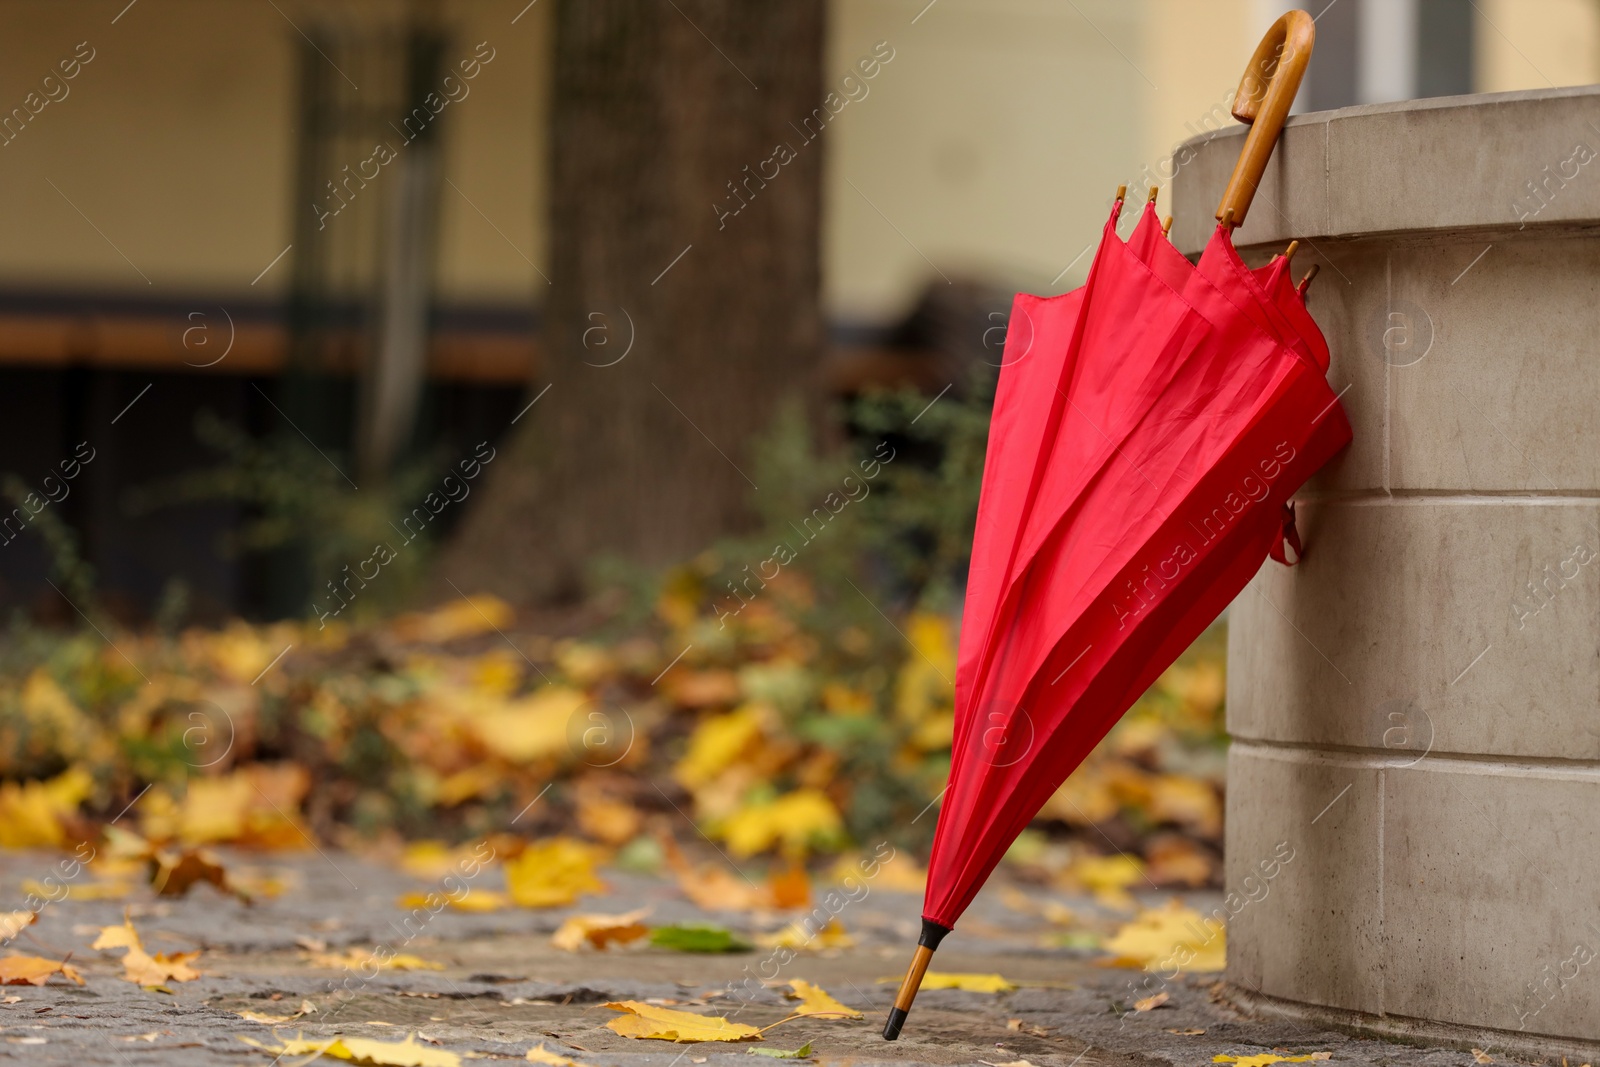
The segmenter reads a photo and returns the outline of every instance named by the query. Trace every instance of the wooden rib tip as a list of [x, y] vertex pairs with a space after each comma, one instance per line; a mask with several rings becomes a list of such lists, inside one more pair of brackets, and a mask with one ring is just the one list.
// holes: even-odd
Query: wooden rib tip
[[1147, 197], [1147, 203], [1154, 203], [1157, 199], [1159, 191], [1159, 185], [1151, 185], [1148, 190]]
[[1117, 187], [1115, 200], [1119, 202], [1125, 200], [1127, 186], [1123, 184]]
[[1292, 260], [1299, 246], [1299, 240], [1292, 240], [1284, 253], [1285, 262]]
[[1313, 264], [1309, 269], [1297, 287], [1297, 292], [1303, 297], [1312, 281], [1320, 270], [1320, 264]]
[[1165, 219], [1162, 225], [1162, 232], [1164, 236], [1170, 236], [1170, 230], [1173, 224], [1174, 217], [1170, 215], [1165, 218]]

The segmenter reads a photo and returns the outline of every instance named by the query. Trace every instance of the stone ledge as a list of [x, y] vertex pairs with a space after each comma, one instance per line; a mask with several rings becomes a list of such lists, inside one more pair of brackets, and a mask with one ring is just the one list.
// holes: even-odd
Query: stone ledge
[[[1292, 239], [1357, 237], [1375, 233], [1421, 233], [1472, 228], [1512, 232], [1557, 229], [1600, 219], [1600, 154], [1587, 160], [1573, 151], [1580, 143], [1600, 153], [1600, 85], [1366, 105], [1292, 117], [1286, 125], [1245, 223], [1235, 234], [1238, 246], [1281, 245]], [[1241, 149], [1247, 128], [1241, 125], [1184, 141], [1175, 158], [1173, 242], [1188, 255], [1198, 253], [1213, 232], [1215, 207]], [[1547, 183], [1543, 201], [1531, 195], [1534, 181]]]

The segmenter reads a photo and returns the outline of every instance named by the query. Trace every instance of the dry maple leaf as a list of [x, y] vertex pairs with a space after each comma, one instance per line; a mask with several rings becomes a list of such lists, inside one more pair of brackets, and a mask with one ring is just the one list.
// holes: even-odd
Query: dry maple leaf
[[326, 1057], [374, 1067], [460, 1067], [462, 1060], [459, 1054], [441, 1049], [433, 1049], [418, 1044], [414, 1034], [399, 1042], [386, 1042], [373, 1039], [339, 1036], [321, 1040], [298, 1038], [286, 1040], [279, 1046], [270, 1046], [241, 1035], [239, 1039], [248, 1044], [283, 1057], [289, 1056]]
[[8, 956], [0, 959], [0, 985], [26, 985], [43, 986], [54, 974], [59, 974], [81, 986], [86, 984], [79, 972], [64, 960], [59, 962], [31, 956]]
[[573, 904], [581, 893], [604, 892], [605, 886], [594, 873], [600, 858], [600, 849], [568, 837], [557, 837], [547, 840], [530, 843], [519, 856], [503, 863], [507, 888], [512, 901], [522, 907], [561, 907]]
[[1493, 1058], [1484, 1050], [1476, 1048], [1472, 1048], [1471, 1052], [1474, 1059], [1478, 1064], [1490, 1064], [1494, 1062]]
[[1143, 998], [1135, 1001], [1134, 1005], [1136, 1012], [1144, 1012], [1153, 1010], [1167, 1004], [1170, 999], [1169, 992], [1163, 991], [1149, 997]]
[[343, 953], [309, 952], [306, 957], [313, 964], [320, 967], [343, 969], [361, 969], [375, 967], [382, 969], [407, 971], [414, 970], [444, 970], [444, 965], [411, 954], [401, 953], [389, 953], [381, 954], [376, 950], [368, 950], [352, 946]]
[[191, 981], [201, 976], [189, 963], [199, 957], [200, 951], [150, 955], [146, 952], [130, 919], [125, 918], [124, 924], [102, 927], [99, 935], [91, 947], [95, 949], [125, 948], [127, 952], [123, 958], [125, 980], [144, 986], [159, 986], [168, 981]]
[[575, 1061], [546, 1049], [542, 1041], [540, 1044], [528, 1050], [524, 1059], [528, 1061], [550, 1065], [550, 1067], [580, 1067]]
[[850, 1018], [863, 1018], [862, 1013], [843, 1004], [821, 988], [805, 980], [795, 979], [789, 983], [791, 991], [784, 995], [790, 999], [796, 999], [802, 1002], [793, 1012], [797, 1015], [838, 1015]]
[[1294, 1063], [1330, 1058], [1332, 1053], [1319, 1053], [1296, 1056], [1283, 1056], [1272, 1053], [1265, 1053], [1241, 1057], [1225, 1055], [1217, 1055], [1213, 1057], [1213, 1063], [1231, 1063], [1238, 1067], [1268, 1067], [1273, 1064], [1285, 1062]]
[[[946, 989], [955, 989], [973, 992], [998, 993], [1013, 990], [1016, 986], [998, 974], [954, 973], [930, 971], [925, 974], [921, 989], [925, 990]], [[897, 982], [901, 980], [896, 978], [890, 980]]]
[[159, 896], [184, 896], [192, 886], [201, 883], [210, 884], [222, 892], [234, 895], [246, 903], [252, 902], [249, 895], [231, 884], [219, 859], [213, 854], [201, 848], [189, 848], [177, 853], [152, 849], [148, 857], [150, 883]]
[[1147, 970], [1167, 969], [1174, 966], [1190, 972], [1210, 972], [1223, 970], [1225, 962], [1225, 932], [1221, 924], [1212, 919], [1203, 918], [1200, 913], [1175, 899], [1162, 908], [1144, 910], [1104, 942], [1104, 948], [1113, 955], [1110, 964], [1140, 966]]
[[1198, 1036], [1206, 1034], [1206, 1030], [1202, 1028], [1189, 1028], [1185, 1029], [1166, 1029], [1165, 1032], [1181, 1036]]
[[634, 1039], [653, 1039], [687, 1043], [706, 1041], [726, 1041], [762, 1040], [759, 1028], [733, 1022], [721, 1016], [703, 1016], [688, 1012], [677, 1011], [636, 1001], [608, 1002], [606, 1007], [625, 1013], [608, 1021], [605, 1025], [622, 1036]]
[[594, 914], [569, 916], [552, 936], [552, 945], [566, 951], [577, 952], [586, 944], [596, 949], [604, 949], [613, 942], [621, 944], [635, 941], [649, 934], [649, 927], [640, 921], [649, 914], [649, 907], [617, 915]]
[[19, 911], [0, 912], [0, 940], [9, 940], [17, 936], [21, 930], [37, 921], [38, 913], [30, 910], [17, 910]]
[[317, 1012], [316, 1006], [308, 1000], [302, 1000], [300, 1006], [294, 1013], [287, 1015], [278, 1015], [248, 1010], [240, 1011], [236, 1013], [241, 1017], [251, 1021], [269, 1025], [276, 1025], [288, 1022], [305, 1015], [313, 1014]]

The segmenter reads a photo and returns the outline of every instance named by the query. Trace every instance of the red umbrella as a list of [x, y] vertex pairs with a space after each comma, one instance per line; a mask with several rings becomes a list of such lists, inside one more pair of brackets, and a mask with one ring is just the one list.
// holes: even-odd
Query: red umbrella
[[1263, 40], [1235, 100], [1235, 117], [1254, 124], [1218, 213], [1219, 227], [1198, 263], [1191, 265], [1165, 242], [1150, 205], [1129, 243], [1116, 236], [1120, 192], [1084, 287], [1056, 298], [1017, 296], [995, 402], [958, 659], [952, 769], [932, 850], [919, 946], [884, 1031], [885, 1039], [897, 1038], [931, 956], [1019, 832], [1139, 695], [1239, 593], [1269, 553], [1287, 561], [1281, 546], [1294, 527], [1284, 517], [1289, 497], [1351, 438], [1348, 423], [1326, 380], [1328, 349], [1287, 275], [1288, 256], [1257, 272], [1246, 267], [1232, 245], [1232, 228], [1242, 221], [1308, 61], [1315, 26], [1298, 10], [1281, 18]]

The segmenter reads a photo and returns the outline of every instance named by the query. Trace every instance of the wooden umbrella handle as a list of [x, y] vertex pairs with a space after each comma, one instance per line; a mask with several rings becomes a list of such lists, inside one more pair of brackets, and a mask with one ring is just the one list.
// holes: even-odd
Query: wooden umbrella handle
[[1291, 10], [1276, 21], [1261, 40], [1242, 79], [1233, 105], [1232, 116], [1252, 127], [1217, 210], [1216, 218], [1233, 227], [1242, 225], [1302, 81], [1313, 50], [1316, 29], [1312, 17], [1303, 10]]

